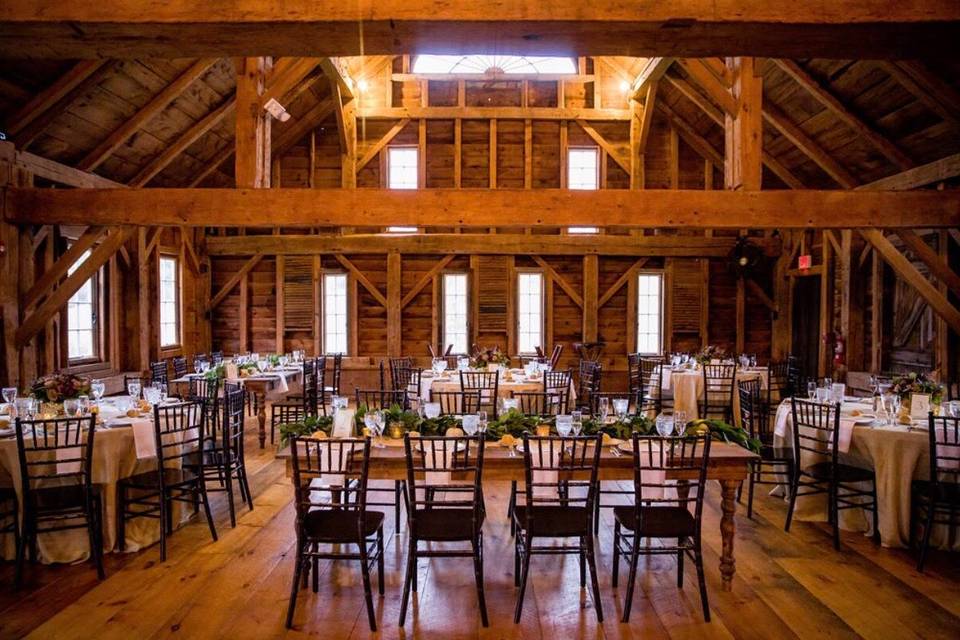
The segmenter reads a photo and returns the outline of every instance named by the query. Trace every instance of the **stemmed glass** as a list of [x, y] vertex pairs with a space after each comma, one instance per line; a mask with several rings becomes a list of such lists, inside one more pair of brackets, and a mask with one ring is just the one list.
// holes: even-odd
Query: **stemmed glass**
[[817, 385], [815, 381], [808, 381], [807, 386], [807, 391], [809, 400], [814, 400], [816, 396], [817, 389]]
[[84, 416], [89, 415], [90, 411], [90, 401], [89, 396], [85, 395], [80, 395], [78, 398], [78, 405], [79, 415]]
[[686, 430], [687, 420], [686, 412], [683, 410], [675, 410], [673, 419], [676, 432], [677, 436], [682, 436]]
[[135, 378], [128, 381], [127, 385], [127, 389], [128, 393], [134, 401], [139, 400], [142, 389], [142, 384], [139, 378]]
[[262, 374], [268, 367], [268, 361], [264, 359], [258, 359], [256, 365], [257, 363], [257, 368]]
[[625, 421], [627, 415], [629, 404], [629, 400], [626, 398], [615, 398], [613, 401], [613, 405], [618, 421], [623, 422]]
[[572, 416], [566, 415], [558, 415], [556, 419], [556, 429], [559, 436], [563, 437], [567, 437], [570, 435], [572, 428]]
[[610, 407], [609, 402], [609, 398], [605, 397], [601, 397], [599, 400], [599, 404], [598, 411], [600, 415], [600, 419], [601, 425], [606, 423], [609, 413]]
[[582, 411], [571, 411], [571, 422], [572, 430], [575, 436], [579, 436], [581, 432], [582, 428]]
[[382, 446], [378, 439], [378, 432], [379, 426], [375, 414], [371, 412], [364, 413], [364, 424], [374, 438], [374, 447], [379, 448]]
[[467, 435], [471, 437], [475, 436], [479, 428], [479, 419], [477, 415], [463, 415], [461, 423], [464, 431]]
[[78, 415], [79, 407], [79, 403], [77, 399], [73, 398], [69, 399], [65, 399], [63, 403], [64, 412], [67, 417], [75, 417]]
[[34, 398], [30, 397], [18, 397], [15, 401], [16, 416], [30, 420], [34, 417], [36, 410], [36, 402]]
[[102, 398], [105, 392], [105, 383], [100, 379], [94, 379], [91, 384], [91, 390], [96, 401], [99, 402]]
[[18, 391], [16, 387], [6, 387], [2, 389], [2, 396], [5, 402], [9, 404], [13, 404], [16, 400]]
[[487, 429], [488, 418], [486, 410], [479, 410], [477, 414], [478, 420], [478, 429], [481, 434], [485, 434]]

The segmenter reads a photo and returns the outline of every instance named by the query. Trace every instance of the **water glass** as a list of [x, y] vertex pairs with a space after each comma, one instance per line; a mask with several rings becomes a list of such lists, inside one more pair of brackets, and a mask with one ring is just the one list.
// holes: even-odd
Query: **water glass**
[[469, 369], [470, 365], [470, 361], [469, 357], [465, 356], [458, 356], [457, 359], [457, 369], [460, 371], [465, 371]]
[[807, 389], [808, 397], [811, 400], [815, 399], [817, 395], [817, 385], [815, 381], [808, 381], [807, 385]]
[[5, 402], [9, 404], [13, 404], [17, 397], [17, 387], [6, 387], [2, 389], [2, 396]]
[[67, 417], [76, 417], [78, 414], [79, 404], [77, 399], [65, 399], [63, 403], [64, 412]]
[[823, 388], [830, 389], [833, 383], [833, 379], [829, 377], [825, 377], [823, 380]]
[[85, 416], [89, 415], [90, 411], [90, 401], [89, 396], [85, 395], [81, 395], [78, 397], [79, 413], [81, 416]]
[[127, 389], [128, 393], [133, 400], [136, 401], [140, 399], [142, 388], [142, 384], [139, 378], [128, 380], [127, 385]]
[[94, 379], [91, 384], [91, 391], [93, 394], [95, 400], [99, 402], [102, 398], [105, 392], [105, 384], [102, 380], [98, 379]]
[[618, 420], [622, 422], [625, 421], [628, 412], [629, 404], [629, 398], [614, 398], [613, 403], [614, 411]]
[[816, 388], [816, 401], [823, 403], [829, 402], [831, 393], [830, 389], [826, 388]]
[[599, 402], [598, 410], [601, 424], [605, 424], [609, 413], [610, 407], [609, 402], [609, 398], [605, 397], [600, 397]]
[[670, 416], [663, 414], [661, 414], [656, 417], [655, 426], [658, 433], [661, 437], [668, 437], [674, 432], [674, 419]]
[[478, 416], [474, 414], [463, 415], [461, 421], [464, 432], [469, 436], [475, 436], [479, 428]]
[[504, 412], [508, 411], [512, 409], [519, 409], [519, 399], [515, 398], [501, 398], [501, 410]]
[[439, 416], [441, 411], [441, 407], [440, 403], [432, 402], [427, 402], [429, 403], [424, 403], [423, 408], [424, 414], [427, 419], [435, 419]]
[[35, 400], [31, 397], [19, 397], [15, 399], [14, 405], [16, 413], [16, 416], [22, 419], [32, 419], [36, 410], [36, 405]]
[[480, 433], [485, 433], [487, 429], [488, 416], [486, 410], [481, 410], [477, 412], [478, 420], [478, 426]]
[[830, 388], [831, 390], [831, 401], [835, 403], [838, 402], [843, 402], [845, 394], [845, 383], [833, 383]]
[[574, 435], [579, 436], [581, 432], [582, 428], [582, 411], [572, 411], [571, 414], [572, 429], [574, 433]]
[[572, 420], [572, 416], [568, 415], [558, 415], [556, 418], [556, 429], [559, 436], [564, 437], [568, 437], [571, 433], [573, 427]]

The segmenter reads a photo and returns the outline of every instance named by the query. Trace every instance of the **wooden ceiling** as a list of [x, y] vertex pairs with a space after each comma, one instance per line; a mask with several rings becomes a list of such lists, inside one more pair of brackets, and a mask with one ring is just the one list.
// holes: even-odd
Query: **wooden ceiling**
[[[233, 104], [236, 84], [233, 60], [225, 58], [197, 59], [138, 59], [88, 61], [0, 60], [0, 126], [20, 149], [132, 186], [165, 187], [207, 186], [232, 188]], [[815, 189], [854, 188], [960, 151], [960, 59], [942, 59], [909, 62], [763, 59], [760, 64], [764, 93], [765, 188], [797, 187]], [[659, 84], [656, 115], [700, 142], [702, 154], [723, 153], [723, 99], [711, 87], [709, 74], [703, 74], [716, 60], [680, 59], [671, 64]], [[281, 58], [276, 61], [282, 100], [293, 117], [287, 123], [273, 122], [274, 155], [301, 141], [313, 127], [336, 127], [330, 85], [317, 58]], [[594, 58], [592, 63], [632, 81], [648, 65], [647, 58]], [[399, 58], [370, 56], [349, 61], [355, 76], [383, 74], [399, 69]], [[627, 108], [625, 97], [604, 95], [604, 106]]]

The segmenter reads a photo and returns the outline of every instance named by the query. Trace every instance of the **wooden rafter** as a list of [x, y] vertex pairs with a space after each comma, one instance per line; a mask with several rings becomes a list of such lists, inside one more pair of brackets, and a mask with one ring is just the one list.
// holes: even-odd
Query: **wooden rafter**
[[140, 252], [139, 261], [140, 266], [145, 266], [150, 261], [150, 257], [158, 245], [163, 229], [159, 227], [154, 229], [152, 234], [145, 244], [144, 250]]
[[351, 100], [355, 97], [353, 87], [353, 83], [347, 77], [344, 66], [337, 60], [328, 57], [322, 59], [320, 63], [324, 73], [330, 80], [336, 84], [342, 100], [347, 101]]
[[899, 229], [896, 233], [906, 247], [919, 259], [925, 264], [933, 275], [956, 295], [960, 297], [960, 276], [947, 265], [943, 261], [937, 251], [932, 248], [919, 236], [912, 229]]
[[553, 282], [557, 284], [571, 299], [581, 310], [584, 306], [584, 301], [582, 295], [562, 276], [548, 263], [541, 257], [537, 255], [532, 255], [536, 263], [549, 275]]
[[819, 102], [855, 132], [857, 136], [867, 141], [902, 170], [909, 169], [915, 165], [908, 156], [887, 138], [874, 129], [855, 114], [805, 69], [792, 60], [782, 59], [773, 59], [774, 64], [796, 82]]
[[795, 124], [778, 108], [768, 102], [763, 107], [763, 117], [769, 123], [841, 186], [847, 189], [852, 189], [861, 183], [851, 172], [846, 169]]
[[106, 231], [103, 227], [91, 226], [86, 229], [75, 242], [70, 245], [59, 259], [38, 278], [23, 296], [21, 303], [24, 309], [30, 309], [43, 295], [49, 295], [57, 283], [66, 276], [69, 270], [79, 259], [83, 254], [101, 240]]
[[869, 243], [873, 245], [878, 254], [892, 267], [895, 272], [911, 286], [916, 289], [920, 296], [930, 305], [931, 309], [947, 323], [955, 333], [960, 333], [960, 311], [948, 301], [947, 297], [938, 290], [884, 235], [880, 229], [863, 229], [859, 231]]
[[630, 119], [630, 109], [613, 108], [567, 107], [530, 107], [512, 106], [492, 107], [470, 106], [423, 106], [414, 105], [402, 107], [365, 106], [358, 107], [358, 118], [396, 120], [405, 118], [430, 120], [434, 119], [449, 120], [458, 119], [547, 120], [572, 120], [625, 121]]
[[403, 119], [397, 123], [385, 134], [366, 148], [357, 162], [357, 171], [366, 166], [387, 145], [409, 124], [410, 119]]
[[645, 256], [635, 261], [633, 265], [623, 272], [616, 282], [607, 289], [599, 298], [597, 305], [598, 309], [604, 306], [622, 287], [626, 285], [629, 280], [635, 276], [638, 270], [642, 268], [648, 262], [649, 258]]
[[411, 190], [325, 189], [321, 199], [312, 190], [291, 188], [263, 190], [221, 189], [89, 189], [57, 190], [8, 187], [4, 199], [6, 220], [35, 224], [141, 224], [145, 220], [160, 226], [207, 226], [213, 223], [223, 226], [434, 226], [441, 222], [449, 226], [567, 226], [571, 225], [721, 228], [761, 228], [960, 227], [960, 191], [892, 191], [803, 190], [718, 192], [698, 190], [603, 190], [587, 192], [561, 189], [451, 189]]
[[641, 99], [645, 97], [648, 85], [657, 83], [673, 62], [673, 58], [667, 57], [654, 57], [648, 59], [641, 71], [633, 81], [631, 85], [633, 93], [632, 99]]
[[900, 84], [926, 106], [954, 128], [960, 128], [960, 93], [931, 73], [921, 63], [908, 61], [882, 62], [882, 67]]
[[338, 253], [333, 256], [352, 274], [356, 281], [360, 284], [373, 296], [376, 301], [384, 307], [388, 307], [387, 299], [376, 286], [370, 281], [368, 277], [347, 258], [343, 255]]
[[340, 145], [341, 167], [341, 188], [356, 188], [357, 158], [357, 119], [356, 110], [357, 106], [349, 83], [341, 72], [340, 68], [329, 58], [325, 58], [321, 65], [330, 82], [331, 92], [333, 98], [334, 112], [337, 122], [337, 129]]
[[677, 61], [679, 65], [697, 85], [701, 87], [713, 101], [720, 105], [722, 111], [728, 114], [734, 114], [737, 108], [736, 101], [730, 93], [729, 88], [719, 81], [716, 76], [702, 60], [681, 59]]
[[307, 79], [314, 71], [322, 59], [313, 57], [290, 59], [289, 64], [279, 67], [275, 64], [266, 84], [266, 88], [261, 98], [262, 103], [266, 104], [271, 98], [283, 103], [288, 93], [293, 91]]
[[417, 282], [403, 297], [401, 301], [400, 306], [404, 308], [409, 305], [426, 286], [431, 283], [433, 279], [443, 271], [456, 256], [455, 254], [449, 254], [440, 259], [429, 271], [420, 278]]
[[858, 190], [905, 190], [914, 189], [949, 179], [960, 175], [960, 152], [894, 175], [857, 187]]
[[202, 58], [189, 67], [115, 130], [94, 149], [87, 154], [78, 164], [77, 168], [84, 171], [93, 171], [115, 151], [140, 129], [178, 97], [194, 82], [204, 74], [217, 62], [217, 58]]
[[583, 120], [576, 120], [577, 124], [583, 129], [585, 133], [613, 158], [615, 162], [629, 174], [631, 167], [629, 156], [624, 154], [622, 148], [610, 142], [605, 138], [589, 123]]
[[188, 262], [192, 268], [193, 272], [196, 274], [201, 274], [201, 262], [196, 251], [192, 237], [192, 230], [186, 227], [180, 227], [180, 236], [183, 247], [188, 258]]
[[0, 141], [0, 160], [5, 160], [35, 176], [41, 177], [55, 183], [78, 188], [126, 188], [126, 185], [63, 164], [37, 155], [27, 151], [16, 150], [12, 143]]
[[39, 305], [34, 312], [21, 323], [16, 332], [16, 346], [21, 349], [34, 337], [55, 314], [60, 311], [83, 284], [93, 276], [134, 232], [133, 228], [118, 228], [110, 231], [83, 262], [64, 280], [58, 288]]
[[259, 263], [263, 257], [263, 253], [257, 253], [247, 260], [241, 268], [231, 277], [211, 300], [207, 307], [208, 312], [218, 306], [230, 293], [250, 272]]
[[689, 124], [684, 120], [672, 109], [662, 101], [657, 104], [657, 109], [661, 111], [666, 117], [668, 121], [677, 133], [699, 154], [705, 159], [708, 160], [715, 166], [722, 169], [724, 165], [724, 160], [722, 154], [718, 151]]

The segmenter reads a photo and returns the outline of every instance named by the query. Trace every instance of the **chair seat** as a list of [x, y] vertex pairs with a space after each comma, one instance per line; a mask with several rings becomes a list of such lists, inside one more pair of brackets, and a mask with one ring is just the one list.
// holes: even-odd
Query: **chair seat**
[[[413, 535], [416, 539], [428, 541], [457, 541], [472, 540], [475, 536], [473, 525], [473, 510], [468, 508], [434, 508], [430, 509], [417, 510], [413, 525], [414, 529]], [[481, 512], [480, 520], [477, 524], [478, 530], [482, 525], [485, 517]]]
[[[341, 543], [356, 542], [358, 538], [359, 511], [353, 510], [327, 509], [317, 509], [308, 513], [304, 519], [303, 526], [306, 535], [311, 539], [324, 542], [336, 542]], [[366, 538], [376, 533], [384, 521], [384, 516], [383, 512], [367, 510], [365, 516], [363, 537]]]
[[818, 480], [829, 480], [834, 479], [839, 482], [844, 483], [871, 481], [875, 478], [873, 470], [871, 470], [844, 464], [838, 464], [837, 469], [836, 478], [833, 478], [833, 468], [830, 462], [820, 462], [805, 468], [803, 472], [808, 475], [813, 477]]
[[[642, 537], [671, 538], [685, 537], [694, 535], [696, 531], [696, 523], [693, 515], [686, 509], [676, 506], [640, 506], [640, 530], [635, 532]], [[621, 526], [629, 530], [633, 531], [636, 524], [637, 512], [635, 506], [620, 506], [614, 508], [614, 516]]]
[[527, 512], [531, 510], [532, 521], [530, 535], [550, 537], [566, 537], [586, 535], [590, 535], [587, 509], [583, 506], [532, 506], [519, 505], [514, 508], [514, 513], [518, 524], [521, 529], [527, 529]]
[[929, 500], [931, 495], [936, 502], [948, 505], [960, 506], [960, 484], [945, 482], [941, 482], [934, 485], [929, 481], [925, 480], [914, 480], [913, 486], [918, 498], [925, 500]]
[[[171, 468], [165, 468], [163, 471], [164, 484], [168, 487], [175, 487], [195, 483], [198, 477], [193, 468], [189, 467], [179, 469]], [[120, 480], [120, 483], [128, 487], [140, 489], [154, 490], [159, 491], [160, 487], [160, 473], [155, 470], [142, 473]]]
[[777, 447], [765, 445], [762, 445], [760, 452], [760, 457], [763, 462], [770, 462], [793, 461], [793, 452], [792, 448]]

